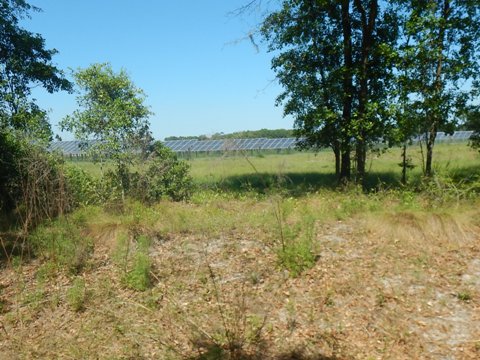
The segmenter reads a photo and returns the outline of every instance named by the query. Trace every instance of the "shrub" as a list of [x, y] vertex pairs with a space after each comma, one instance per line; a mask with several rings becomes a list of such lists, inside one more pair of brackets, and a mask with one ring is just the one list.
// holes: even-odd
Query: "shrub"
[[288, 270], [291, 276], [296, 277], [301, 274], [304, 270], [311, 268], [315, 265], [317, 259], [314, 249], [314, 228], [315, 220], [308, 210], [305, 210], [300, 220], [293, 224], [286, 223], [287, 214], [292, 211], [291, 206], [288, 201], [285, 203], [281, 197], [274, 198], [274, 212], [276, 223], [276, 230], [278, 238], [277, 251], [278, 263], [287, 270]]
[[0, 208], [5, 213], [15, 215], [16, 221], [27, 231], [46, 219], [52, 219], [71, 210], [70, 196], [66, 187], [66, 183], [63, 171], [63, 160], [54, 154], [48, 153], [43, 147], [7, 131], [2, 131], [0, 135]]
[[85, 171], [84, 170], [74, 166], [67, 166], [65, 169], [65, 174], [68, 188], [71, 194], [72, 202], [74, 206], [99, 204], [103, 202], [105, 198], [105, 194], [102, 190], [101, 185], [101, 181], [96, 179]]
[[291, 276], [296, 277], [302, 273], [305, 270], [312, 268], [316, 262], [316, 257], [312, 248], [312, 242], [308, 239], [296, 239], [293, 241], [289, 241], [284, 247], [277, 250], [278, 259], [282, 266], [290, 272]]
[[166, 197], [176, 201], [186, 200], [191, 197], [193, 190], [193, 180], [189, 174], [190, 166], [184, 161], [178, 159], [175, 153], [159, 142], [154, 143], [148, 162], [148, 167], [144, 173], [137, 172], [132, 175], [129, 182], [130, 188], [130, 193], [136, 198], [147, 203], [152, 203]]

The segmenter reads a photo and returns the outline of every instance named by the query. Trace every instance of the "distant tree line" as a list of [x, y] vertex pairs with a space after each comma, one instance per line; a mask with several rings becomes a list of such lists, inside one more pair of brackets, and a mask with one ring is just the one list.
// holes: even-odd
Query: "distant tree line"
[[295, 136], [294, 131], [290, 129], [262, 129], [258, 130], [251, 130], [235, 132], [226, 134], [221, 132], [220, 133], [216, 133], [210, 136], [205, 135], [193, 136], [170, 136], [165, 138], [165, 141], [178, 140], [210, 140], [233, 139], [239, 139], [262, 138], [289, 138]]

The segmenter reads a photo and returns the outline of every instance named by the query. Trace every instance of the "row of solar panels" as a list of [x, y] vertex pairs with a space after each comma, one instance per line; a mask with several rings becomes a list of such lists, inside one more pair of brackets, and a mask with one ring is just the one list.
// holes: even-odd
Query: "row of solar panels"
[[256, 150], [262, 150], [271, 149], [275, 150], [280, 149], [286, 149], [295, 147], [296, 142], [296, 138], [276, 138], [272, 139], [264, 138], [256, 138], [254, 139], [234, 139], [212, 140], [185, 140], [165, 141], [164, 144], [176, 152], [197, 152], [220, 151]]
[[[216, 152], [250, 150], [275, 150], [290, 149], [295, 147], [297, 140], [294, 138], [277, 138], [273, 139], [261, 138], [253, 139], [234, 139], [212, 140], [177, 140], [165, 141], [164, 144], [175, 152]], [[65, 155], [70, 155], [77, 156], [84, 153], [83, 143], [79, 141], [63, 141], [50, 144], [50, 150], [62, 152]], [[465, 141], [469, 139], [473, 132], [471, 131], [458, 131], [451, 135], [448, 135], [442, 132], [437, 133], [437, 142], [460, 141]], [[415, 141], [419, 141], [418, 137]]]

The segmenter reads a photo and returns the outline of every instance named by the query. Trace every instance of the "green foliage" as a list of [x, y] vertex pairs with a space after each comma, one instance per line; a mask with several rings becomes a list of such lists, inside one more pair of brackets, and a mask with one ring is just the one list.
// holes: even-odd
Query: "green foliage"
[[480, 191], [480, 175], [472, 175], [470, 178], [464, 177], [459, 180], [446, 172], [438, 171], [430, 178], [424, 180], [420, 185], [419, 189], [428, 200], [430, 206], [435, 207], [448, 203], [455, 202], [466, 199], [473, 199], [477, 198]]
[[44, 144], [50, 139], [52, 134], [46, 112], [40, 108], [31, 97], [31, 88], [41, 86], [50, 93], [61, 90], [71, 90], [71, 84], [59, 69], [53, 65], [52, 58], [58, 51], [45, 49], [45, 39], [40, 35], [29, 32], [20, 26], [22, 19], [29, 16], [30, 12], [39, 10], [23, 0], [0, 0], [0, 208], [0, 213], [14, 217], [13, 222], [20, 223], [26, 230], [35, 225], [41, 220], [55, 216], [68, 208], [62, 184], [62, 176], [58, 161], [44, 152], [38, 144]]
[[9, 212], [13, 210], [19, 200], [20, 195], [14, 185], [18, 183], [21, 177], [18, 165], [18, 160], [25, 156], [26, 142], [19, 140], [12, 132], [6, 131], [0, 131], [0, 202], [0, 209], [2, 213]]
[[131, 172], [127, 166], [121, 165], [115, 170], [107, 170], [101, 178], [95, 178], [86, 171], [73, 165], [66, 168], [66, 176], [68, 187], [72, 197], [72, 201], [75, 206], [85, 206], [93, 204], [111, 204], [123, 201], [123, 196], [129, 196], [147, 204], [152, 204], [162, 199], [170, 199], [176, 201], [186, 200], [190, 198], [194, 190], [193, 180], [189, 173], [190, 169], [189, 164], [177, 158], [176, 154], [157, 141], [152, 147], [152, 151], [142, 166], [138, 166], [136, 171]]
[[473, 130], [474, 132], [470, 138], [470, 145], [474, 148], [480, 150], [480, 106], [476, 106], [468, 109], [466, 113], [466, 120], [465, 127], [469, 130]]
[[63, 160], [54, 154], [50, 154], [41, 146], [32, 143], [20, 134], [9, 131], [0, 132], [0, 191], [0, 211], [4, 214], [16, 217], [11, 221], [16, 225], [21, 225], [24, 230], [29, 230], [45, 219], [51, 219], [70, 210], [71, 206], [69, 193], [66, 187], [63, 169]]
[[145, 97], [142, 90], [136, 87], [130, 79], [125, 70], [115, 73], [110, 64], [94, 64], [85, 69], [80, 69], [74, 72], [75, 81], [80, 90], [77, 100], [80, 109], [63, 119], [60, 124], [62, 129], [73, 132], [76, 138], [80, 140], [95, 140], [88, 149], [97, 161], [109, 158], [114, 160], [118, 167], [130, 164], [135, 151], [144, 149], [150, 139], [148, 118], [151, 114], [150, 110], [144, 104]]
[[65, 174], [68, 188], [71, 194], [72, 202], [75, 207], [99, 204], [105, 200], [106, 195], [101, 188], [101, 180], [95, 178], [84, 170], [75, 166], [69, 166], [65, 167]]
[[[407, 1], [399, 0], [390, 2], [370, 1], [303, 1], [283, 0], [277, 10], [265, 18], [260, 31], [274, 57], [271, 64], [284, 90], [277, 99], [277, 104], [283, 104], [285, 114], [294, 116], [296, 136], [304, 138], [300, 146], [304, 148], [332, 147], [336, 161], [336, 172], [344, 180], [350, 178], [350, 153], [354, 151], [358, 179], [364, 181], [367, 149], [379, 141], [406, 144], [416, 135], [424, 135], [426, 146], [425, 174], [431, 175], [433, 152], [437, 131], [452, 131], [465, 108], [477, 102], [480, 85], [478, 78], [480, 73], [478, 29], [480, 25], [480, 12], [476, 2], [448, 0], [436, 1]], [[405, 183], [408, 161], [405, 153], [403, 168]], [[472, 143], [477, 144], [474, 136]]]
[[134, 257], [132, 268], [125, 276], [124, 279], [126, 286], [134, 290], [139, 291], [144, 291], [148, 289], [151, 285], [150, 274], [152, 264], [148, 254], [137, 252]]
[[82, 234], [79, 226], [65, 218], [46, 223], [36, 228], [29, 237], [29, 243], [33, 250], [34, 254], [47, 260], [53, 264], [59, 269], [64, 269], [73, 274], [79, 274], [87, 264], [88, 259], [93, 249], [93, 243], [91, 239]]
[[151, 245], [151, 239], [144, 235], [139, 235], [134, 244], [131, 244], [130, 239], [126, 236], [121, 236], [118, 240], [115, 257], [117, 262], [123, 269], [123, 273], [122, 280], [126, 287], [138, 291], [144, 291], [151, 287], [151, 277], [150, 273], [152, 269], [152, 262], [149, 256], [149, 249]]
[[41, 35], [32, 33], [24, 29], [20, 25], [22, 18], [28, 17], [30, 12], [40, 10], [31, 6], [25, 0], [0, 0], [0, 37], [1, 41], [0, 62], [0, 130], [15, 129], [38, 140], [48, 140], [51, 136], [51, 131], [45, 111], [41, 110], [30, 97], [32, 88], [40, 85], [49, 92], [54, 92], [60, 90], [71, 90], [71, 84], [59, 69], [53, 65], [52, 58], [58, 51], [45, 49], [45, 40]]
[[163, 198], [169, 198], [175, 201], [185, 200], [191, 197], [193, 190], [193, 182], [192, 178], [189, 174], [190, 167], [188, 163], [177, 158], [176, 154], [159, 142], [154, 143], [147, 165], [147, 170], [143, 173], [136, 172], [132, 175], [129, 181], [130, 185], [130, 192], [132, 196], [146, 203], [153, 203]]
[[74, 312], [78, 312], [83, 310], [85, 305], [87, 291], [86, 293], [85, 281], [82, 277], [76, 277], [71, 287], [67, 290], [66, 299], [68, 304]]
[[467, 291], [457, 292], [456, 297], [461, 301], [466, 302], [470, 302], [473, 298], [473, 297], [470, 292]]
[[[469, 1], [444, 0], [440, 1], [398, 1], [402, 9], [402, 31], [403, 40], [398, 49], [399, 58], [396, 64], [399, 70], [398, 83], [404, 93], [404, 104], [416, 124], [413, 128], [421, 134], [425, 134], [426, 149], [425, 175], [432, 176], [432, 167], [433, 149], [437, 131], [442, 130], [448, 132], [453, 131], [459, 118], [478, 95], [478, 79], [480, 68], [478, 48], [480, 41], [478, 34], [480, 23], [480, 14], [477, 2]], [[470, 82], [473, 86], [464, 86]]]
[[310, 214], [308, 210], [304, 211], [299, 221], [293, 224], [289, 224], [286, 220], [289, 213], [293, 211], [293, 205], [288, 201], [284, 201], [280, 198], [276, 198], [274, 202], [274, 212], [279, 241], [277, 241], [277, 254], [278, 260], [282, 267], [288, 270], [292, 277], [296, 277], [306, 270], [314, 266], [316, 261], [316, 257], [314, 251], [314, 226], [315, 222], [314, 217]]
[[357, 0], [352, 7], [351, 2], [327, 1], [295, 1], [285, 0], [279, 10], [266, 17], [261, 28], [261, 34], [268, 43], [270, 51], [276, 53], [271, 65], [285, 91], [277, 98], [277, 104], [283, 104], [285, 114], [294, 116], [296, 136], [304, 138], [300, 147], [318, 149], [324, 147], [333, 148], [336, 160], [336, 173], [343, 180], [348, 180], [351, 172], [350, 153], [355, 147], [358, 174], [361, 179], [365, 171], [366, 147], [386, 137], [391, 126], [389, 116], [389, 90], [392, 86], [391, 53], [396, 40], [396, 18], [389, 6], [379, 6], [378, 1], [362, 2]]
[[313, 254], [312, 243], [310, 239], [296, 239], [287, 242], [283, 248], [277, 250], [277, 254], [279, 261], [283, 267], [289, 271], [292, 277], [298, 277], [303, 271], [311, 268], [315, 265], [316, 261], [315, 255]]

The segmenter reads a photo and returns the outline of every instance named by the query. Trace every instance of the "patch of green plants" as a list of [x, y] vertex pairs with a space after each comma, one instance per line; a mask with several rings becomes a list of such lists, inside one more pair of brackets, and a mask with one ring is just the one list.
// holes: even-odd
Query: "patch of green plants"
[[303, 271], [313, 267], [316, 261], [315, 255], [313, 253], [312, 249], [312, 245], [310, 241], [306, 239], [302, 239], [300, 240], [292, 241], [287, 244], [276, 252], [280, 263], [285, 269], [287, 269], [292, 277], [296, 277], [300, 275]]
[[79, 274], [87, 264], [89, 257], [93, 250], [93, 241], [88, 237], [83, 235], [80, 229], [76, 224], [65, 217], [52, 221], [48, 222], [38, 227], [29, 237], [29, 243], [35, 254], [49, 261], [60, 269], [65, 269], [73, 274]]
[[457, 299], [458, 299], [464, 302], [470, 302], [473, 298], [470, 292], [466, 291], [461, 291], [456, 294]]
[[122, 281], [125, 286], [136, 291], [144, 291], [151, 287], [151, 280], [152, 262], [149, 255], [149, 249], [151, 245], [151, 240], [148, 236], [142, 235], [138, 236], [132, 243], [130, 238], [124, 234], [119, 237], [117, 244], [117, 248], [114, 257], [117, 263], [121, 266], [123, 274], [122, 277]]
[[292, 277], [296, 277], [301, 274], [304, 270], [308, 269], [314, 266], [316, 259], [314, 248], [314, 229], [315, 219], [311, 213], [306, 209], [301, 212], [300, 217], [296, 222], [292, 224], [286, 221], [289, 213], [293, 211], [291, 202], [284, 201], [281, 197], [274, 199], [274, 211], [276, 223], [276, 230], [279, 241], [277, 241], [277, 254], [278, 260], [282, 267], [288, 270]]
[[87, 294], [85, 282], [83, 278], [77, 276], [73, 282], [72, 286], [67, 290], [66, 297], [67, 302], [70, 307], [73, 311], [78, 312], [84, 310]]
[[126, 273], [124, 279], [126, 286], [134, 290], [139, 291], [144, 291], [148, 289], [151, 284], [150, 273], [152, 264], [150, 259], [148, 255], [141, 253], [135, 253], [132, 268]]

